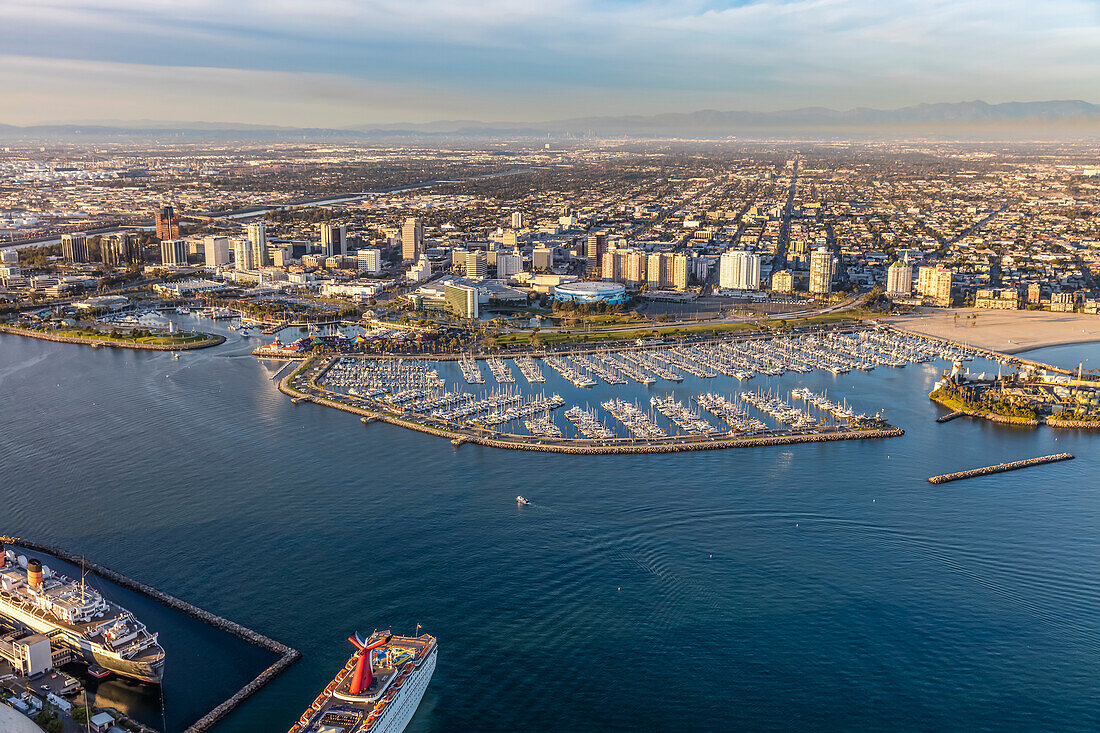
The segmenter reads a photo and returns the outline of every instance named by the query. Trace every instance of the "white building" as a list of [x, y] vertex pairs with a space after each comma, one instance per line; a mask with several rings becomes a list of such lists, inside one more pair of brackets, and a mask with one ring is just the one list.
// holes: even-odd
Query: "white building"
[[522, 229], [525, 225], [523, 212], [516, 212], [512, 213], [511, 218], [511, 227], [514, 229]]
[[507, 279], [523, 271], [523, 260], [521, 255], [517, 252], [513, 253], [498, 253], [497, 258], [497, 279]]
[[905, 262], [896, 262], [890, 265], [887, 271], [887, 280], [886, 289], [887, 293], [894, 295], [907, 295], [911, 294], [912, 288], [913, 270], [906, 260]]
[[253, 268], [268, 267], [271, 263], [267, 248], [266, 231], [266, 226], [264, 222], [260, 221], [247, 225], [247, 234], [252, 252], [251, 259]]
[[722, 289], [757, 290], [760, 288], [761, 269], [761, 259], [759, 255], [743, 251], [734, 250], [725, 252], [720, 258], [719, 285]]
[[229, 249], [229, 241], [227, 237], [221, 236], [208, 236], [204, 238], [204, 260], [207, 267], [218, 267], [226, 265], [230, 262]]
[[408, 280], [415, 282], [420, 282], [428, 279], [431, 275], [431, 265], [425, 254], [421, 254], [418, 262], [409, 268], [407, 275]]
[[487, 262], [486, 253], [480, 249], [466, 252], [465, 261], [465, 274], [467, 278], [476, 279], [484, 279], [487, 274]]
[[379, 249], [375, 248], [364, 248], [359, 250], [357, 254], [359, 270], [367, 273], [376, 275], [381, 272], [381, 253]]
[[827, 248], [821, 247], [816, 249], [811, 253], [810, 262], [809, 292], [813, 294], [828, 294], [832, 292], [832, 285], [836, 272], [836, 260]]
[[232, 241], [234, 258], [234, 265], [235, 269], [240, 271], [251, 270], [256, 266], [253, 257], [253, 252], [251, 242], [247, 239], [236, 238]]
[[183, 266], [187, 264], [187, 244], [185, 239], [167, 239], [160, 242], [162, 264], [166, 266]]

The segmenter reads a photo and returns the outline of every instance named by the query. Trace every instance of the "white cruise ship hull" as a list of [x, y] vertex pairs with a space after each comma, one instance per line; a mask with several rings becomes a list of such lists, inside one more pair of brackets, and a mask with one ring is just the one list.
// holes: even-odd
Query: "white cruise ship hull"
[[370, 733], [402, 733], [415, 714], [434, 673], [437, 657], [438, 647], [434, 647], [430, 655], [419, 667], [387, 707], [384, 713], [370, 729]]

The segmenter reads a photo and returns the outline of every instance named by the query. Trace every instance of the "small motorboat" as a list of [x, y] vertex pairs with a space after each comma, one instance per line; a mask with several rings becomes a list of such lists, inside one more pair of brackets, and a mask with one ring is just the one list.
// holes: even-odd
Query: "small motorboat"
[[527, 499], [522, 496], [517, 496], [516, 499], [517, 504], [521, 506], [527, 505], [530, 503]]

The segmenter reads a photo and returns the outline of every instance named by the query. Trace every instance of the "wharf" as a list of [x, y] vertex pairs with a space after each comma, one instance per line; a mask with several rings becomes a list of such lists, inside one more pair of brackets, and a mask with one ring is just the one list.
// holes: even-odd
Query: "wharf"
[[934, 484], [939, 484], [981, 476], [1016, 470], [1029, 467], [1070, 460], [1076, 457], [1069, 453], [1061, 453], [1005, 463], [931, 477], [927, 480]]

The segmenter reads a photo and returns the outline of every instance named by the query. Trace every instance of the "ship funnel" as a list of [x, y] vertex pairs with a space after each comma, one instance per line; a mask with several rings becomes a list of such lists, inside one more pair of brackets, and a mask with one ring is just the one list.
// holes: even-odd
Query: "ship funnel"
[[27, 560], [27, 574], [28, 584], [32, 587], [37, 588], [41, 588], [43, 579], [42, 562], [37, 559], [32, 558]]

